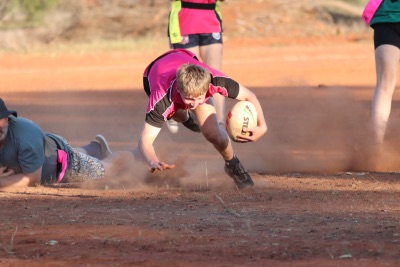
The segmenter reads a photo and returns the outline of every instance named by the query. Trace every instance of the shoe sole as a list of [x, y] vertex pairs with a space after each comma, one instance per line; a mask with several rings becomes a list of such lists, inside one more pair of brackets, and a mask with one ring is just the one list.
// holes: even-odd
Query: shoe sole
[[254, 182], [252, 181], [249, 183], [244, 183], [239, 185], [235, 183], [236, 185], [239, 189], [243, 189], [248, 187], [252, 187], [254, 186]]
[[254, 183], [252, 179], [251, 178], [251, 177], [242, 183], [240, 182], [236, 182], [236, 179], [235, 179], [231, 176], [229, 174], [225, 169], [226, 174], [233, 180], [236, 186], [240, 189], [247, 188], [245, 187], [250, 187], [254, 186]]
[[102, 158], [101, 160], [105, 158], [111, 154], [112, 154], [112, 152], [104, 136], [100, 134], [99, 134], [95, 136], [95, 138], [99, 143], [101, 147]]

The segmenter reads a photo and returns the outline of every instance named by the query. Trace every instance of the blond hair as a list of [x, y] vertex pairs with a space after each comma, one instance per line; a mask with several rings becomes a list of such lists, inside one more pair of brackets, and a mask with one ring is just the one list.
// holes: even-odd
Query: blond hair
[[177, 86], [177, 90], [186, 94], [193, 97], [197, 97], [205, 94], [208, 90], [209, 86], [211, 82], [211, 76], [210, 72], [206, 69], [200, 66], [192, 64], [187, 63], [180, 66], [177, 71], [177, 80], [176, 78]]

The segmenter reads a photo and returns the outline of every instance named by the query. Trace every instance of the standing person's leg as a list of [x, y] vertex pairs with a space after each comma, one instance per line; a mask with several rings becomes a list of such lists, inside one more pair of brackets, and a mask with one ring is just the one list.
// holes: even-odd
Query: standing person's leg
[[244, 168], [237, 157], [234, 153], [232, 145], [230, 140], [226, 131], [220, 128], [218, 124], [216, 113], [214, 106], [208, 103], [204, 103], [196, 108], [193, 112], [197, 119], [199, 125], [204, 136], [216, 149], [221, 155], [225, 161], [225, 172], [233, 179], [235, 183], [238, 188], [242, 188], [255, 185], [254, 184], [251, 177], [248, 173]]
[[383, 142], [387, 124], [391, 109], [392, 97], [396, 86], [398, 67], [400, 56], [400, 50], [396, 46], [390, 45], [382, 45], [377, 47], [375, 51], [376, 77], [376, 86], [372, 103], [372, 119], [377, 143], [381, 143]]
[[398, 66], [400, 57], [400, 23], [380, 23], [372, 26], [374, 30], [375, 65], [376, 67], [376, 85], [372, 103], [372, 119], [376, 143], [380, 144], [383, 142], [387, 124], [391, 110], [392, 97], [396, 86]]
[[200, 58], [200, 52], [199, 48], [200, 49], [198, 45], [195, 46], [186, 48], [185, 49], [189, 51], [190, 51], [196, 55], [199, 60]]
[[222, 67], [223, 49], [223, 44], [219, 43], [215, 43], [217, 44], [212, 44], [200, 47], [200, 56], [205, 64], [217, 70], [221, 71]]
[[[223, 43], [215, 43], [207, 45], [200, 46], [199, 53], [202, 60], [205, 64], [217, 70], [221, 71], [222, 67], [223, 51]], [[213, 95], [213, 100], [216, 111], [218, 121], [221, 125], [225, 123], [225, 97], [218, 94]]]

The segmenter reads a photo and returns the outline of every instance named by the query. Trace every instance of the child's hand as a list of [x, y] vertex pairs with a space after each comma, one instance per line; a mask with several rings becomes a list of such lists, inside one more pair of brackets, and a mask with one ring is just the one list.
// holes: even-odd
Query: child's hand
[[170, 165], [160, 161], [158, 162], [152, 163], [150, 168], [149, 171], [151, 173], [153, 173], [159, 170], [162, 171], [162, 170], [171, 169], [175, 168], [175, 165]]
[[243, 128], [242, 131], [246, 134], [242, 135], [238, 135], [237, 138], [237, 142], [245, 143], [246, 142], [255, 142], [261, 138], [266, 132], [267, 131], [266, 127], [264, 130], [262, 127], [258, 126], [257, 127], [247, 128]]
[[2, 177], [6, 177], [14, 174], [14, 171], [12, 169], [8, 169], [8, 168], [4, 166], [5, 167], [0, 167], [0, 178]]

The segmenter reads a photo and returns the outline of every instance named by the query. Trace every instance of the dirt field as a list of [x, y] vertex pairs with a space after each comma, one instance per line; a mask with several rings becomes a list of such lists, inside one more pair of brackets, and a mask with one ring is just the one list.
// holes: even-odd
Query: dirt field
[[[263, 105], [269, 129], [265, 137], [255, 144], [234, 144], [237, 154], [254, 177], [254, 189], [238, 191], [223, 171], [223, 162], [201, 136], [181, 128], [178, 135], [171, 135], [165, 127], [155, 145], [164, 160], [179, 165], [175, 170], [153, 175], [147, 173], [145, 167], [136, 165], [120, 177], [91, 183], [42, 186], [11, 192], [0, 192], [0, 266], [372, 266], [400, 266], [400, 188], [398, 159], [400, 152], [399, 131], [399, 95], [396, 91], [385, 147], [381, 158], [370, 152], [368, 123], [375, 76], [372, 44], [368, 36], [364, 39], [331, 38], [285, 42], [226, 41], [223, 71], [255, 91]], [[141, 87], [141, 73], [148, 61], [163, 51], [157, 50], [143, 52], [102, 52], [66, 54], [53, 53], [32, 55], [0, 54], [0, 91], [9, 108], [16, 109], [21, 117], [27, 117], [39, 123], [44, 130], [64, 135], [73, 145], [78, 146], [90, 140], [98, 133], [105, 134], [114, 150], [130, 149], [135, 146], [143, 123], [146, 99]]]

